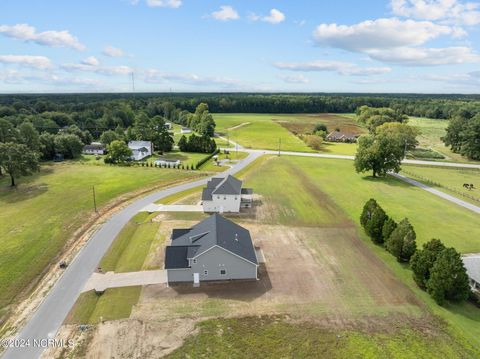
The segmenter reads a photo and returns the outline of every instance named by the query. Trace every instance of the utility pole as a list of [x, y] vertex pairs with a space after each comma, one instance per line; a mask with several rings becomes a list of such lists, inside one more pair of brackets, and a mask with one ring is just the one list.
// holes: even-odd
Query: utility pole
[[97, 214], [96, 198], [95, 188], [96, 187], [92, 186], [93, 193], [93, 197], [94, 209]]
[[278, 152], [278, 156], [280, 156], [281, 152], [281, 138], [279, 138]]

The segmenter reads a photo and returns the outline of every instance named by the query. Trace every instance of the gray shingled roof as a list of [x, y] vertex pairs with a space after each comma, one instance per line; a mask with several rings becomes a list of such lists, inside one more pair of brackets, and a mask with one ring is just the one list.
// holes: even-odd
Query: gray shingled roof
[[226, 176], [228, 177], [222, 178], [214, 177], [207, 183], [207, 187], [203, 189], [202, 194], [202, 200], [212, 200], [212, 194], [221, 195], [240, 195], [241, 193], [242, 181], [241, 181], [230, 175]]
[[476, 281], [474, 282], [480, 283], [480, 254], [476, 255], [467, 255], [463, 257], [462, 258], [465, 267], [467, 271], [467, 275], [472, 279]]
[[[165, 269], [182, 268], [188, 268], [188, 258], [192, 258], [217, 245], [255, 264], [258, 264], [250, 234], [248, 230], [217, 214], [215, 214], [192, 227], [189, 231], [179, 236], [180, 232], [176, 232], [172, 233], [172, 243], [166, 249]], [[172, 247], [185, 249], [171, 249]], [[181, 231], [187, 231], [182, 229]]]

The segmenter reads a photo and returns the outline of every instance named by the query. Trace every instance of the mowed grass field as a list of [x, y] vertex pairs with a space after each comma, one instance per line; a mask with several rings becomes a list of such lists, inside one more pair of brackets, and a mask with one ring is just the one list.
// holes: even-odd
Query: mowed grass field
[[278, 150], [280, 141], [281, 149], [285, 151], [295, 151], [314, 152], [303, 141], [294, 135], [278, 123], [272, 121], [272, 115], [258, 114], [214, 114], [214, 118], [217, 125], [216, 132], [220, 133], [231, 140], [247, 148], [254, 148], [274, 150]]
[[419, 147], [432, 149], [444, 155], [447, 161], [462, 162], [467, 162], [478, 163], [478, 161], [473, 161], [451, 151], [449, 147], [445, 146], [441, 138], [445, 136], [446, 132], [445, 131], [448, 126], [449, 122], [448, 120], [433, 119], [414, 117], [409, 117], [408, 124], [417, 127], [422, 133], [416, 138], [419, 142]]
[[0, 308], [5, 307], [43, 271], [60, 252], [67, 241], [75, 231], [88, 221], [93, 212], [93, 201], [92, 186], [95, 185], [97, 205], [99, 210], [112, 200], [127, 193], [155, 186], [164, 186], [200, 176], [201, 172], [147, 168], [82, 165], [68, 162], [57, 164], [43, 165], [40, 172], [32, 176], [19, 179], [17, 188], [12, 189], [8, 186], [9, 182], [6, 177], [0, 179], [0, 236], [2, 243], [0, 250]]
[[[321, 159], [297, 158], [284, 156], [279, 158], [273, 157], [246, 174], [246, 185], [263, 194], [262, 202], [277, 202], [289, 216], [284, 216], [281, 211], [270, 220], [290, 224], [294, 221], [299, 221], [306, 225], [320, 224], [330, 219], [328, 208], [333, 204], [341, 208], [358, 227], [358, 232], [364, 241], [382, 260], [430, 309], [434, 313], [447, 321], [451, 332], [480, 348], [480, 310], [467, 302], [440, 307], [423, 291], [418, 288], [412, 278], [412, 274], [409, 268], [400, 264], [382, 248], [372, 244], [359, 226], [359, 217], [364, 203], [370, 198], [375, 198], [388, 214], [398, 221], [404, 217], [408, 217], [415, 229], [419, 246], [432, 238], [439, 238], [448, 246], [453, 246], [462, 253], [480, 252], [480, 220], [476, 214], [410, 185], [392, 178], [376, 179], [355, 173], [351, 161]], [[305, 202], [296, 200], [297, 192], [312, 193], [312, 199]], [[314, 183], [315, 190], [287, 185], [292, 180], [297, 183], [308, 183], [309, 188]], [[311, 207], [316, 198], [319, 202], [315, 207]], [[277, 178], [270, 182], [264, 178]], [[277, 193], [287, 194], [280, 198]]]
[[[445, 168], [422, 166], [404, 165], [402, 173], [414, 179], [441, 190], [459, 198], [477, 205], [480, 205], [480, 169], [458, 168]], [[463, 187], [464, 183], [475, 185], [472, 190]]]

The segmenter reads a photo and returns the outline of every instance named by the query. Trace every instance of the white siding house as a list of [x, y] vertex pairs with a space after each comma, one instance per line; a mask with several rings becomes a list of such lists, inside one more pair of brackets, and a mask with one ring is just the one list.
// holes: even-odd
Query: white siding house
[[180, 133], [183, 134], [188, 134], [192, 133], [192, 130], [191, 129], [186, 127], [182, 127]]
[[85, 145], [81, 151], [85, 154], [98, 155], [104, 155], [106, 151], [106, 149], [104, 145], [100, 143], [93, 142], [89, 145]]
[[153, 154], [153, 146], [152, 142], [148, 141], [131, 141], [128, 143], [128, 147], [132, 150], [132, 160], [139, 161]]
[[171, 244], [165, 248], [165, 268], [167, 272], [168, 283], [183, 282], [193, 282], [198, 278], [198, 283], [204, 281], [235, 280], [258, 279], [258, 262], [252, 240], [248, 230], [216, 214], [188, 229], [174, 229], [171, 238]]
[[224, 178], [218, 177], [213, 178], [207, 183], [207, 187], [203, 189], [202, 196], [202, 205], [205, 213], [221, 213], [228, 212], [239, 213], [241, 207], [250, 207], [252, 202], [251, 200], [251, 196], [253, 192], [251, 189], [242, 189], [242, 181], [241, 181], [230, 175]]
[[469, 279], [469, 283], [472, 291], [480, 295], [480, 254], [473, 254], [469, 255], [462, 256], [462, 260], [466, 269]]

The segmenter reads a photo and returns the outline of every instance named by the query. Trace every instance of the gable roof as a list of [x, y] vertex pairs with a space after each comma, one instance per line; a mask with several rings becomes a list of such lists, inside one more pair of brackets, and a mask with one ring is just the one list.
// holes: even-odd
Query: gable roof
[[149, 141], [132, 141], [128, 142], [128, 147], [131, 149], [140, 149], [145, 148], [145, 149], [147, 152], [150, 147], [151, 149], [152, 143]]
[[224, 178], [218, 177], [213, 178], [207, 183], [207, 187], [203, 189], [202, 194], [202, 200], [212, 200], [213, 194], [220, 195], [240, 195], [242, 188], [242, 181], [241, 181], [230, 175]]
[[467, 255], [462, 257], [462, 260], [466, 269], [467, 273], [468, 276], [475, 281], [475, 282], [480, 283], [480, 254], [476, 254], [478, 255]]
[[[184, 229], [172, 232], [172, 243], [166, 250], [165, 269], [188, 268], [188, 260], [196, 257], [215, 246], [218, 246], [258, 266], [258, 264], [250, 234], [248, 230], [217, 214], [214, 214], [188, 230]], [[172, 247], [185, 249], [168, 249]]]

